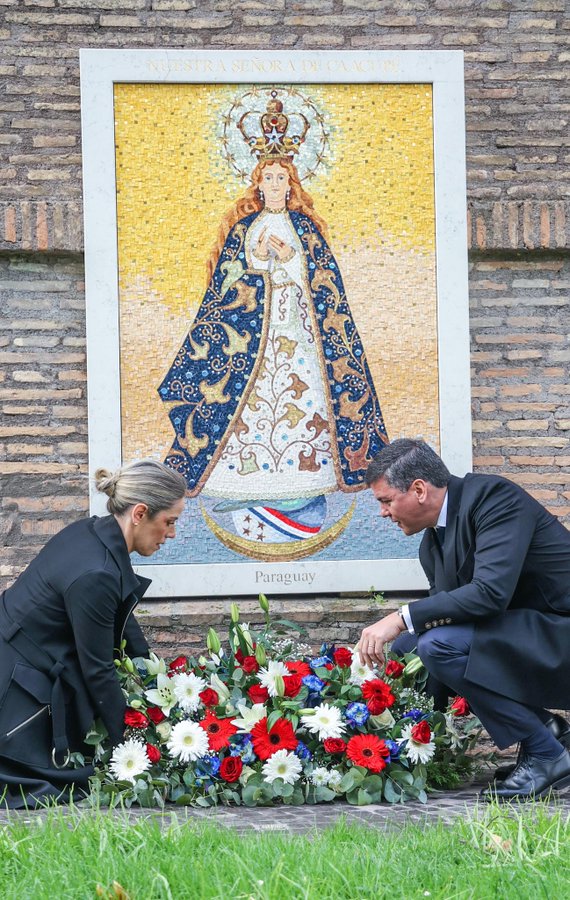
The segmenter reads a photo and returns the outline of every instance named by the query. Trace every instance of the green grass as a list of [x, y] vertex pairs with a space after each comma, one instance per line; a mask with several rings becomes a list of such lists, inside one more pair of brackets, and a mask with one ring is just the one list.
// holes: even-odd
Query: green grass
[[344, 819], [329, 830], [298, 837], [273, 833], [240, 835], [219, 825], [172, 821], [166, 828], [153, 821], [130, 822], [120, 814], [48, 811], [30, 825], [15, 818], [0, 828], [0, 895], [2, 900], [110, 898], [127, 900], [203, 900], [217, 898], [228, 900], [340, 900], [438, 898], [515, 898], [519, 900], [568, 896], [570, 877], [570, 822], [561, 811], [550, 813], [539, 804], [521, 811], [490, 806], [480, 810], [478, 816], [458, 820], [454, 825], [407, 826], [386, 832], [352, 824]]

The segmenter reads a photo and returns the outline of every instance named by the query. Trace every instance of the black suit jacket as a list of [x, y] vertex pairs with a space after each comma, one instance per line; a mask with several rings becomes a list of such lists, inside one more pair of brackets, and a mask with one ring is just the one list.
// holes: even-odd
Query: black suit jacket
[[495, 476], [469, 474], [462, 479], [453, 477], [448, 487], [448, 507], [444, 550], [440, 551], [433, 529], [427, 529], [420, 546], [420, 560], [430, 584], [430, 595], [410, 605], [410, 617], [417, 634], [445, 625], [472, 623], [476, 627], [466, 675], [468, 679], [526, 704], [570, 709], [570, 534], [560, 522], [526, 492], [507, 479]]
[[[0, 755], [9, 755], [16, 735], [6, 740], [5, 735], [23, 719], [22, 702], [37, 689], [38, 700], [42, 702], [42, 678], [33, 675], [35, 669], [46, 674], [46, 657], [60, 664], [66, 702], [67, 733], [72, 751], [81, 747], [82, 739], [94, 718], [101, 717], [114, 744], [121, 741], [124, 729], [125, 700], [115, 671], [114, 652], [124, 636], [130, 656], [148, 655], [148, 645], [131, 613], [151, 581], [135, 576], [121, 529], [113, 515], [100, 518], [94, 517], [72, 524], [53, 537], [16, 581], [0, 598], [0, 634], [4, 636], [0, 644]], [[14, 623], [21, 627], [13, 638]]]

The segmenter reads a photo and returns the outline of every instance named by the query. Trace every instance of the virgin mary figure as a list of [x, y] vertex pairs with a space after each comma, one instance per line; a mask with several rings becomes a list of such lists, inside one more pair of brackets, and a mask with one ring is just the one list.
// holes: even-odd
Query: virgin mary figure
[[346, 298], [341, 272], [328, 243], [328, 229], [301, 183], [293, 158], [295, 142], [286, 137], [287, 119], [278, 100], [271, 100], [264, 118], [273, 115], [273, 140], [259, 139], [250, 185], [224, 216], [208, 265], [208, 288], [185, 340], [158, 391], [167, 406], [176, 437], [164, 462], [186, 476], [189, 494], [218, 498], [214, 511], [231, 513], [238, 536], [256, 542], [300, 541], [319, 533], [327, 514], [326, 495], [339, 491], [350, 493], [363, 490], [366, 467], [388, 440], [379, 403], [361, 341]]

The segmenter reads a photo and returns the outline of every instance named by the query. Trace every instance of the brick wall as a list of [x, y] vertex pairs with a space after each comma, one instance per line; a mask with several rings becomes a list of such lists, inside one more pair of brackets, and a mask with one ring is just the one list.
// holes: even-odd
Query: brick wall
[[[80, 160], [79, 47], [265, 49], [463, 49], [465, 58], [474, 454], [475, 469], [502, 473], [523, 485], [570, 525], [569, 429], [570, 415], [568, 312], [570, 288], [569, 111], [570, 12], [567, 0], [197, 0], [0, 0], [0, 389], [0, 589], [9, 583], [49, 536], [87, 510], [86, 388]], [[174, 633], [198, 636], [203, 626], [199, 606], [148, 605], [144, 620], [159, 644], [167, 647]], [[312, 598], [294, 614], [302, 619], [311, 607], [313, 634], [343, 634], [357, 627], [331, 598]], [[376, 615], [374, 605], [356, 606], [363, 619]]]

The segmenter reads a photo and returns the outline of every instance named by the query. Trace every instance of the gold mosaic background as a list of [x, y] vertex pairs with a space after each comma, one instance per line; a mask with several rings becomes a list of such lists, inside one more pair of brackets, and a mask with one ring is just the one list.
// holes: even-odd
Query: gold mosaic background
[[[323, 111], [330, 136], [331, 156], [314, 179], [304, 184], [329, 227], [331, 248], [339, 262], [350, 306], [364, 344], [390, 438], [421, 435], [439, 447], [435, 228], [431, 85], [299, 85]], [[125, 460], [166, 454], [174, 436], [157, 388], [174, 358], [202, 299], [206, 280], [205, 268], [222, 216], [243, 188], [222, 157], [218, 140], [220, 118], [246, 85], [115, 84], [115, 114], [120, 301], [122, 454]]]

